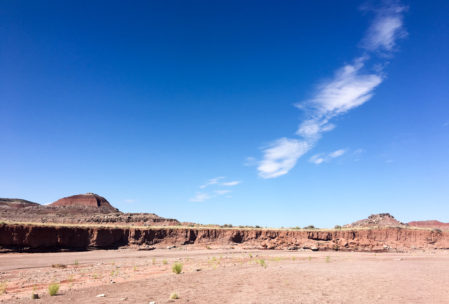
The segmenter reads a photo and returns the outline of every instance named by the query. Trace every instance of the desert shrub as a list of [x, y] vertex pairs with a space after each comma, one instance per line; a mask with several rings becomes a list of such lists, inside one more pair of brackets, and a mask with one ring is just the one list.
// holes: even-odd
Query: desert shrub
[[261, 226], [257, 225], [256, 224], [255, 228], [261, 228]]
[[298, 226], [296, 226], [291, 229], [293, 229], [297, 230], [302, 229]]
[[68, 267], [64, 264], [52, 264], [52, 268], [65, 268]]
[[342, 229], [342, 226], [338, 225], [335, 225], [334, 229]]
[[231, 228], [234, 226], [231, 224], [225, 224], [221, 227], [226, 228]]
[[440, 234], [442, 233], [442, 230], [437, 228], [432, 229], [433, 232]]
[[75, 260], [74, 263], [75, 266], [78, 266], [79, 263], [78, 260]]
[[155, 265], [156, 263], [156, 258], [152, 258], [152, 264]]
[[264, 259], [260, 259], [256, 261], [259, 265], [265, 268], [267, 267], [267, 266]]
[[330, 256], [326, 256], [326, 263], [329, 263], [330, 261]]
[[172, 271], [177, 274], [180, 274], [181, 273], [183, 268], [183, 264], [181, 263], [175, 262], [177, 263], [174, 263], [172, 267]]
[[53, 283], [48, 286], [48, 291], [50, 296], [54, 296], [58, 293], [60, 285], [57, 283]]
[[162, 261], [164, 265], [167, 265], [168, 263], [169, 262], [165, 259]]
[[179, 299], [179, 297], [177, 293], [171, 293], [170, 295], [170, 299]]
[[315, 229], [315, 226], [313, 225], [309, 225], [305, 227], [303, 228], [305, 229]]

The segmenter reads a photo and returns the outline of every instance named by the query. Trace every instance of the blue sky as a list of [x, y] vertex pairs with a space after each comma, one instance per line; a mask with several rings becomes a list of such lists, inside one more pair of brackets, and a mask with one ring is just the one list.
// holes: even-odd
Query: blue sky
[[239, 225], [332, 227], [336, 224], [345, 224], [377, 212], [390, 212], [402, 221], [432, 219], [449, 220], [449, 26], [447, 1], [372, 2], [350, 1], [190, 1], [138, 1], [131, 5], [122, 1], [3, 1], [0, 5], [0, 172], [0, 197], [18, 197], [46, 204], [72, 194], [94, 192], [104, 196], [121, 211], [152, 212], [184, 221]]

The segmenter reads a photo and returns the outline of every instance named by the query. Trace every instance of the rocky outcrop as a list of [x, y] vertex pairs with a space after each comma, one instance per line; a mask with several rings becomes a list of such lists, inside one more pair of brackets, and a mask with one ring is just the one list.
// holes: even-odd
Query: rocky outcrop
[[49, 206], [54, 207], [78, 208], [82, 208], [93, 209], [99, 213], [110, 213], [119, 212], [118, 208], [115, 208], [103, 197], [93, 193], [88, 193], [84, 194], [80, 194], [62, 198], [50, 204]]
[[388, 251], [395, 251], [449, 249], [449, 232], [445, 231], [418, 229], [396, 228], [323, 230], [275, 230], [253, 229], [211, 229], [182, 227], [178, 228], [140, 228], [128, 227], [124, 228], [102, 227], [86, 227], [39, 225], [0, 224], [0, 247], [16, 250], [58, 250], [62, 249], [79, 250], [102, 248], [115, 248], [123, 246], [137, 247], [146, 246], [187, 245], [235, 246], [265, 249], [286, 249], [295, 250], [299, 249], [320, 250], [365, 251], [377, 252]]
[[350, 228], [354, 228], [361, 227], [365, 228], [374, 227], [406, 227], [407, 225], [397, 220], [391, 215], [388, 213], [381, 213], [379, 214], [375, 214], [371, 215], [366, 219], [360, 220], [355, 222], [351, 224], [346, 225], [343, 227]]

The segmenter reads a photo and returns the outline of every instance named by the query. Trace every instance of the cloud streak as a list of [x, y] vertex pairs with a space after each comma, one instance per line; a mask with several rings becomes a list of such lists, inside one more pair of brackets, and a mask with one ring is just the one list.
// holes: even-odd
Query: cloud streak
[[346, 150], [342, 149], [338, 149], [340, 150], [337, 150], [327, 154], [321, 153], [314, 155], [309, 159], [310, 162], [315, 164], [317, 165], [321, 164], [325, 162], [329, 162], [333, 159], [340, 157], [346, 153]]
[[[224, 181], [225, 177], [223, 176], [212, 178], [207, 181], [207, 182], [199, 186], [200, 191], [196, 192], [196, 193], [193, 197], [188, 200], [191, 202], [202, 202], [218, 197], [226, 195], [232, 192], [229, 188], [234, 187], [242, 183], [238, 180]], [[211, 189], [205, 189], [210, 188]]]
[[[330, 120], [362, 105], [372, 98], [375, 88], [379, 86], [384, 79], [382, 68], [375, 66], [367, 66], [373, 54], [382, 54], [383, 57], [392, 53], [397, 39], [404, 37], [406, 33], [403, 27], [403, 12], [407, 9], [396, 2], [390, 2], [379, 8], [369, 10], [374, 12], [375, 16], [362, 41], [362, 47], [366, 52], [362, 55], [357, 57], [350, 63], [339, 68], [331, 79], [324, 81], [319, 85], [310, 99], [297, 104], [296, 107], [305, 112], [305, 120], [301, 122], [295, 134], [300, 138], [281, 138], [274, 141], [263, 150], [263, 158], [259, 163], [257, 168], [260, 178], [275, 178], [287, 174], [296, 164], [298, 159], [314, 147], [317, 141], [321, 138], [323, 133], [333, 130], [335, 126]], [[312, 156], [311, 161], [318, 164], [324, 162], [324, 158], [317, 156]]]

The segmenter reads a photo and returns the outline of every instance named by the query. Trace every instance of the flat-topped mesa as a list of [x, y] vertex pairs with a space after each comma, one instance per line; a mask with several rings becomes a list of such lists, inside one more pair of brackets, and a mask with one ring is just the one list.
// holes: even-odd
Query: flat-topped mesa
[[115, 213], [120, 211], [116, 208], [115, 208], [103, 197], [93, 193], [85, 193], [87, 194], [82, 194], [65, 197], [54, 202], [48, 206], [55, 207], [81, 208], [92, 209], [97, 210], [103, 212]]

